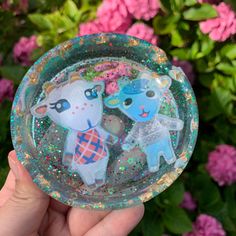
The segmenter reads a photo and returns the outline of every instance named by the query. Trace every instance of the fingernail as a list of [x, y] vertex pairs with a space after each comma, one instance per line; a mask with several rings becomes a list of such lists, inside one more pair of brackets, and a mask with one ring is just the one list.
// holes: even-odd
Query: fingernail
[[19, 179], [20, 177], [19, 171], [19, 167], [18, 162], [19, 164], [17, 157], [15, 153], [10, 152], [8, 157], [9, 165], [16, 179]]

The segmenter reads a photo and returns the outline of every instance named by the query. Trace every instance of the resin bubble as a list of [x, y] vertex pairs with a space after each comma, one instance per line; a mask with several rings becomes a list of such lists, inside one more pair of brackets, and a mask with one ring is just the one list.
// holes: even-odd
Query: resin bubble
[[75, 38], [59, 45], [40, 58], [30, 69], [23, 79], [16, 94], [12, 109], [11, 128], [14, 147], [20, 160], [30, 173], [35, 183], [44, 191], [54, 198], [68, 205], [89, 209], [98, 209], [121, 208], [136, 205], [148, 200], [157, 195], [171, 185], [184, 169], [191, 156], [196, 142], [198, 127], [198, 116], [196, 100], [188, 79], [180, 68], [171, 65], [163, 51], [159, 48], [139, 39], [125, 35], [107, 34], [99, 34]]

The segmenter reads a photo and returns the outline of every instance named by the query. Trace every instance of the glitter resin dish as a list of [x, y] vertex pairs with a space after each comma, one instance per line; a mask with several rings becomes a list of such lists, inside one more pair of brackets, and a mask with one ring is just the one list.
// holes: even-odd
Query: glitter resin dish
[[139, 204], [148, 200], [160, 193], [173, 183], [183, 170], [189, 160], [194, 148], [197, 136], [198, 126], [198, 114], [196, 100], [189, 82], [181, 68], [172, 66], [165, 54], [161, 49], [144, 41], [126, 35], [110, 34], [98, 34], [75, 38], [59, 45], [48, 52], [37, 61], [28, 71], [19, 87], [13, 104], [11, 120], [11, 128], [14, 147], [20, 160], [30, 173], [35, 183], [44, 191], [54, 198], [68, 205], [89, 209], [96, 209], [123, 208]]

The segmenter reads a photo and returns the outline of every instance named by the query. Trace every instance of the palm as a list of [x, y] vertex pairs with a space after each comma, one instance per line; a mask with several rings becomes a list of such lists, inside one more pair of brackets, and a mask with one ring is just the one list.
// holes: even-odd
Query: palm
[[[53, 235], [62, 236], [74, 235], [78, 236], [83, 235], [89, 236], [98, 235], [127, 235], [139, 221], [143, 213], [143, 206], [112, 211], [97, 211], [85, 210], [78, 208], [74, 208], [64, 205], [57, 201], [48, 197], [40, 191], [41, 193], [42, 199], [37, 199], [40, 203], [40, 208], [43, 212], [41, 216], [31, 219], [31, 232], [24, 231], [30, 235], [34, 235], [55, 236]], [[15, 178], [11, 171], [3, 188], [0, 193], [0, 207], [4, 205], [7, 200], [12, 196], [15, 190]]]

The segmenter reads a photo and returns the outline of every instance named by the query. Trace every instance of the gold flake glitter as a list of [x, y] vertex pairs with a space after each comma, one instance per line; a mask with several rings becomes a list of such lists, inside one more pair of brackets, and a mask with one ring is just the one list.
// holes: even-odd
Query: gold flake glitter
[[145, 193], [139, 196], [139, 198], [142, 202], [146, 202], [147, 201], [153, 197], [153, 193], [148, 191], [148, 192]]
[[186, 92], [185, 94], [184, 92], [184, 98], [185, 96], [186, 100], [191, 102], [192, 100], [192, 96], [190, 92]]
[[21, 144], [23, 139], [22, 138], [20, 131], [20, 127], [18, 125], [16, 128], [16, 141], [18, 145]]
[[25, 159], [28, 159], [26, 160], [30, 159], [30, 155], [27, 153], [25, 153]]
[[181, 72], [176, 70], [171, 70], [170, 72], [173, 74], [174, 78], [172, 78], [178, 81], [181, 82], [185, 81], [183, 80], [183, 76]]
[[164, 51], [161, 49], [157, 47], [155, 47], [153, 46], [152, 48], [154, 52], [154, 56], [153, 54], [152, 58], [155, 62], [159, 64], [166, 63], [168, 60]]
[[128, 45], [131, 46], [138, 46], [140, 43], [138, 40], [134, 39], [129, 39]]
[[184, 151], [178, 156], [180, 157], [182, 161], [186, 162], [188, 160], [187, 156], [187, 152], [185, 151]]
[[109, 41], [109, 37], [105, 35], [102, 34], [96, 38], [95, 39], [96, 44], [103, 44], [108, 42]]
[[73, 45], [72, 42], [70, 42], [70, 41], [65, 43], [60, 47], [59, 51], [60, 49], [60, 54], [63, 58], [64, 57], [66, 52], [71, 49]]
[[16, 104], [15, 112], [16, 110], [16, 115], [19, 116], [23, 116], [24, 113], [23, 112], [21, 109], [21, 105], [19, 103], [17, 106]]
[[84, 43], [84, 39], [82, 37], [79, 42], [80, 45], [83, 45]]
[[193, 131], [198, 129], [198, 123], [194, 121], [194, 118], [191, 120], [190, 129], [192, 133]]
[[34, 85], [38, 83], [38, 78], [39, 80], [38, 75], [36, 72], [32, 72], [31, 74], [30, 72], [29, 79], [29, 83], [32, 85]]
[[49, 181], [45, 179], [43, 175], [42, 176], [41, 174], [37, 176], [37, 178], [40, 184], [44, 186], [45, 187], [50, 187], [51, 185]]

